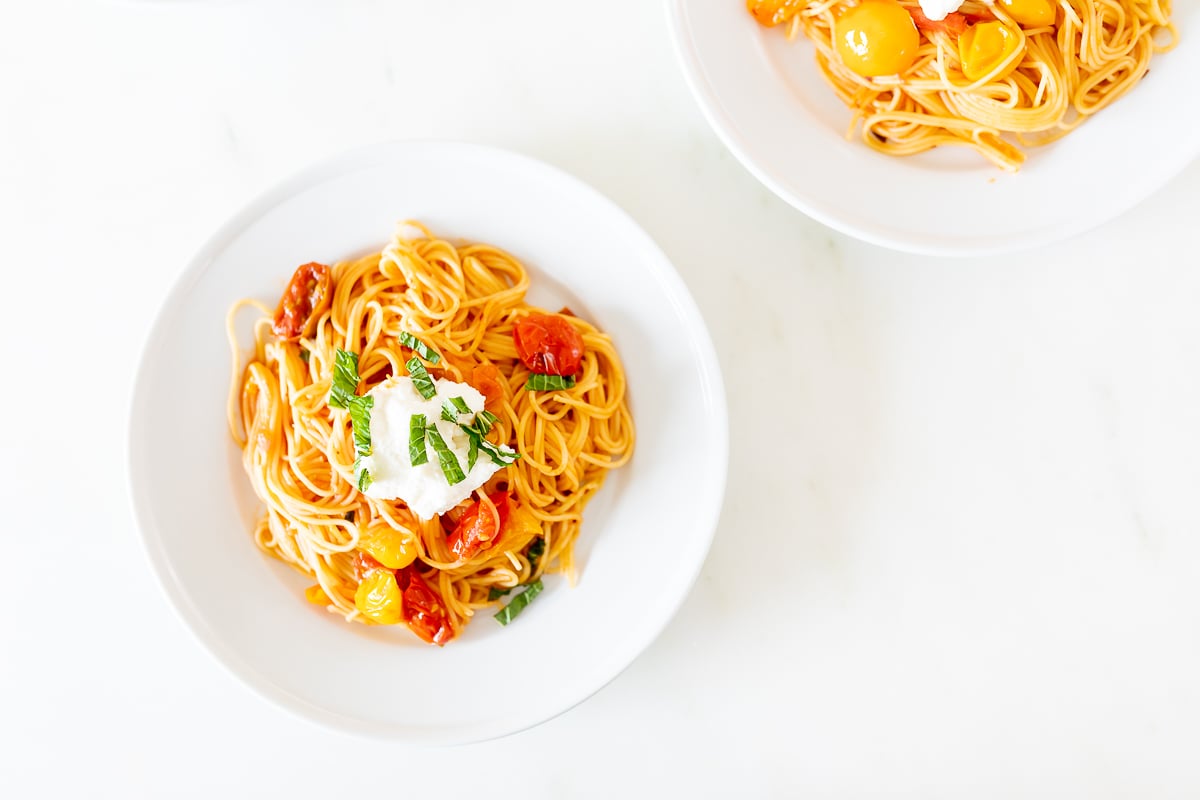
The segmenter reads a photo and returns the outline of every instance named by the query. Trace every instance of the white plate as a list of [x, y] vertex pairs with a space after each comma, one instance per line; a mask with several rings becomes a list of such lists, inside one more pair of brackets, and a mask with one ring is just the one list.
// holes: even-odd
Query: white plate
[[1200, 153], [1200, 103], [1196, 102], [1196, 77], [1200, 70], [1200, 0], [1177, 1], [1173, 16], [1182, 40], [1174, 51], [1154, 57], [1149, 73], [1134, 90], [1061, 141], [1028, 151], [1027, 161], [1017, 175], [1002, 172], [967, 148], [946, 147], [908, 158], [887, 157], [844, 135], [852, 115], [820, 75], [808, 40], [787, 42], [781, 27], [763, 28], [747, 13], [744, 0], [667, 0], [676, 47], [688, 82], [714, 130], [747, 169], [776, 194], [810, 216], [842, 232], [876, 244], [920, 253], [955, 255], [993, 253], [1044, 244], [1086, 231], [1120, 214], [1156, 190]]
[[[307, 169], [234, 216], [195, 256], [164, 304], [146, 347], [133, 397], [130, 442], [131, 497], [151, 560], [168, 595], [194, 632], [229, 669], [266, 697], [308, 718], [347, 730], [425, 743], [455, 743], [499, 736], [537, 724], [583, 700], [622, 671], [661, 631], [689, 591], [709, 548], [723, 495], [727, 464], [727, 418], [718, 361], [700, 315], [680, 278], [650, 238], [618, 207], [574, 178], [529, 158], [478, 146], [441, 143], [392, 143], [355, 151]], [[260, 509], [227, 431], [224, 409], [230, 373], [223, 318], [234, 299], [250, 295], [274, 305], [295, 265], [313, 260], [331, 262], [380, 248], [404, 218], [420, 219], [443, 237], [492, 243], [513, 253], [531, 269], [531, 301], [557, 307], [566, 302], [612, 335], [625, 363], [638, 439], [633, 461], [613, 474], [587, 510], [578, 550], [580, 581], [574, 589], [558, 576], [548, 578], [545, 592], [509, 627], [501, 627], [484, 611], [445, 649], [434, 648], [397, 629], [350, 625], [302, 600], [307, 578], [259, 552], [250, 536]]]

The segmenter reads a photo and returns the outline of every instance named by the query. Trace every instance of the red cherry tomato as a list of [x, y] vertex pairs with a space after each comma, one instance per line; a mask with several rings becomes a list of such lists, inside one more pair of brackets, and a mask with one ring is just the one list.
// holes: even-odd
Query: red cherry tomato
[[487, 496], [498, 512], [494, 514], [479, 501], [470, 506], [460, 519], [449, 540], [451, 551], [461, 559], [471, 558], [485, 547], [496, 543], [505, 529], [510, 512], [510, 502], [507, 492], [501, 491]]
[[331, 298], [330, 267], [316, 262], [301, 265], [293, 275], [281, 299], [273, 320], [273, 330], [276, 335], [286, 339], [295, 339], [312, 333], [322, 313], [328, 308]]
[[575, 375], [579, 370], [584, 348], [582, 337], [566, 318], [558, 315], [534, 313], [517, 321], [512, 332], [519, 359], [534, 373], [553, 375]]
[[396, 570], [396, 579], [402, 595], [402, 616], [406, 624], [415, 634], [426, 642], [442, 646], [455, 636], [449, 621], [447, 611], [438, 593], [427, 584], [413, 565]]
[[357, 580], [361, 582], [363, 578], [372, 572], [382, 569], [386, 569], [381, 563], [365, 552], [357, 550], [353, 562], [354, 573]]
[[963, 34], [970, 23], [995, 19], [990, 13], [974, 14], [965, 14], [958, 12], [950, 12], [943, 20], [937, 21], [929, 19], [918, 6], [908, 9], [916, 27], [920, 30], [928, 33], [941, 32], [956, 36]]
[[481, 364], [474, 367], [468, 383], [484, 395], [486, 408], [494, 408], [505, 397], [505, 389], [500, 377], [500, 370], [492, 364]]

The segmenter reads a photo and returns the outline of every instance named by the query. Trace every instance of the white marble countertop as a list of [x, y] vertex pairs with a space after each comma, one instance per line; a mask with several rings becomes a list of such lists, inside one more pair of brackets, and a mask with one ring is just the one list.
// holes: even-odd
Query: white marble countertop
[[[0, 469], [5, 601], [0, 609], [0, 793], [7, 797], [419, 796], [1196, 797], [1200, 792], [1200, 264], [1196, 251], [1200, 162], [1132, 212], [1089, 235], [1039, 251], [991, 259], [941, 260], [892, 253], [836, 235], [775, 199], [735, 162], [704, 124], [675, 63], [660, 3], [485, 2], [7, 0], [0, 4], [0, 248], [4, 263]], [[282, 712], [236, 681], [188, 634], [154, 581], [130, 514], [123, 457], [133, 371], [157, 306], [191, 254], [225, 217], [272, 182], [319, 157], [387, 137], [483, 141], [533, 155], [580, 176], [628, 210], [668, 252], [694, 294], [718, 344], [730, 397], [732, 457], [726, 508], [703, 575], [671, 626], [629, 670], [581, 707], [524, 734], [464, 748], [416, 751], [326, 731]], [[767, 379], [791, 405], [768, 415], [744, 386]]]

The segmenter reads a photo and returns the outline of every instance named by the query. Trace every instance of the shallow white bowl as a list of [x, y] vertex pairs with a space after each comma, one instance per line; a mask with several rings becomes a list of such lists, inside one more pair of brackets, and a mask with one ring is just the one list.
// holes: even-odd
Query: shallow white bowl
[[1009, 251], [1049, 243], [1089, 230], [1124, 212], [1165, 183], [1200, 153], [1200, 104], [1197, 100], [1196, 79], [1200, 68], [1200, 0], [1176, 0], [1173, 15], [1182, 41], [1174, 51], [1154, 57], [1147, 77], [1132, 91], [1057, 143], [1031, 150], [1019, 174], [1004, 173], [967, 148], [945, 147], [909, 158], [888, 157], [844, 136], [852, 115], [820, 75], [809, 41], [787, 42], [781, 27], [763, 28], [747, 13], [744, 0], [666, 0], [677, 52], [690, 86], [713, 129], [746, 168], [777, 195], [810, 216], [842, 232], [876, 244], [919, 253], [967, 255]]
[[[136, 385], [130, 423], [130, 470], [133, 504], [151, 560], [167, 593], [189, 626], [225, 666], [264, 696], [305, 717], [343, 729], [424, 743], [454, 743], [495, 737], [537, 724], [581, 701], [616, 676], [656, 637], [684, 599], [708, 551], [722, 500], [727, 464], [727, 418], [718, 362], [703, 322], [680, 277], [648, 236], [617, 206], [569, 175], [525, 157], [484, 147], [442, 143], [390, 143], [348, 153], [305, 170], [235, 215], [194, 258], [167, 299], [147, 343]], [[581, 580], [574, 589], [558, 576], [547, 578], [545, 592], [512, 624], [501, 628], [485, 611], [443, 650], [423, 644], [404, 630], [348, 624], [302, 600], [308, 579], [257, 551], [250, 534], [261, 507], [246, 479], [224, 418], [230, 366], [223, 321], [231, 302], [249, 295], [274, 305], [295, 265], [314, 260], [331, 262], [380, 248], [404, 218], [420, 219], [443, 237], [492, 243], [520, 257], [532, 273], [531, 301], [556, 308], [565, 303], [611, 333], [625, 364], [639, 440], [632, 463], [613, 474], [587, 510], [577, 554]]]

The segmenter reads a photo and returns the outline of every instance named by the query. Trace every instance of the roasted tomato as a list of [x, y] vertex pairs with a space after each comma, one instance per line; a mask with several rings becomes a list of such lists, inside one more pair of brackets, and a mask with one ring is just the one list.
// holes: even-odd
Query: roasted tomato
[[766, 26], [772, 26], [786, 21], [799, 12], [804, 4], [805, 0], [747, 0], [747, 8], [759, 23]]
[[460, 559], [471, 558], [482, 549], [495, 543], [503, 532], [511, 510], [511, 502], [505, 490], [488, 495], [488, 499], [495, 508], [495, 513], [479, 500], [471, 505], [459, 520], [449, 539], [450, 550]]
[[[950, 12], [944, 19], [937, 21], [928, 18], [919, 6], [907, 9], [918, 29], [927, 33], [941, 32], [956, 36], [961, 35], [971, 22], [976, 22], [990, 20], [996, 18], [989, 13], [969, 14], [958, 12]], [[1030, 0], [1030, 2], [1047, 2], [1047, 0]]]
[[303, 336], [311, 335], [321, 315], [329, 306], [331, 299], [330, 267], [316, 262], [301, 265], [293, 275], [282, 297], [274, 317], [273, 330], [276, 335], [285, 339], [293, 340]]
[[416, 568], [412, 565], [396, 571], [395, 578], [402, 596], [402, 618], [409, 628], [424, 641], [441, 646], [450, 640], [454, 635], [445, 606], [437, 592], [427, 585]]
[[579, 370], [584, 348], [582, 337], [567, 319], [559, 315], [534, 313], [517, 321], [513, 331], [514, 342], [520, 360], [534, 373], [553, 375], [575, 375]]
[[360, 581], [370, 573], [378, 570], [385, 569], [383, 565], [370, 555], [360, 550], [355, 552], [353, 564], [355, 577]]
[[355, 594], [355, 605], [359, 612], [376, 623], [389, 625], [398, 623], [401, 619], [403, 605], [396, 577], [390, 570], [383, 569], [370, 571], [360, 582]]
[[498, 368], [491, 364], [481, 364], [473, 367], [468, 383], [485, 396], [485, 407], [490, 409], [496, 407], [505, 397], [506, 391]]
[[369, 557], [382, 566], [392, 569], [400, 568], [412, 563], [417, 557], [416, 545], [412, 537], [386, 526], [379, 526], [366, 530], [361, 536], [358, 545], [365, 557]]

